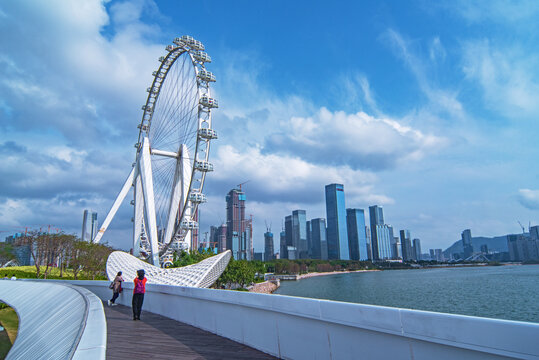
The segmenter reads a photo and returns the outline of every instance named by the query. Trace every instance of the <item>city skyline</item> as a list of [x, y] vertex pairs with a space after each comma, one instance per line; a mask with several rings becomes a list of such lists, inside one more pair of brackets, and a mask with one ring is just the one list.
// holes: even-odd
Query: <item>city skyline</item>
[[[279, 225], [284, 210], [313, 209], [308, 218], [325, 218], [324, 195], [318, 189], [329, 183], [343, 183], [353, 207], [366, 209], [373, 204], [384, 206], [395, 229], [408, 229], [429, 248], [446, 248], [459, 239], [463, 228], [485, 236], [520, 232], [516, 219], [524, 223], [539, 221], [539, 187], [532, 165], [538, 151], [534, 136], [539, 108], [534, 100], [539, 94], [539, 62], [536, 49], [538, 5], [534, 3], [478, 2], [449, 2], [440, 4], [379, 2], [349, 3], [344, 14], [341, 6], [306, 2], [228, 5], [210, 2], [208, 6], [160, 1], [87, 1], [83, 11], [73, 3], [20, 1], [0, 4], [0, 27], [8, 36], [1, 37], [0, 127], [2, 131], [0, 175], [4, 179], [0, 197], [0, 228], [14, 232], [21, 227], [52, 223], [70, 233], [80, 233], [82, 211], [87, 208], [106, 215], [131, 165], [146, 91], [165, 46], [177, 35], [191, 34], [212, 49], [212, 70], [218, 78], [214, 91], [221, 104], [214, 121], [219, 137], [209, 156], [216, 169], [205, 186], [208, 201], [200, 210], [201, 232], [223, 222], [223, 194], [239, 183], [250, 180], [244, 187], [250, 198], [248, 213], [253, 215], [253, 239], [256, 250], [263, 249], [264, 220]], [[130, 248], [132, 207], [124, 205], [103, 240], [123, 249]], [[196, 13], [208, 20], [203, 27], [198, 17], [186, 17], [185, 13]]]

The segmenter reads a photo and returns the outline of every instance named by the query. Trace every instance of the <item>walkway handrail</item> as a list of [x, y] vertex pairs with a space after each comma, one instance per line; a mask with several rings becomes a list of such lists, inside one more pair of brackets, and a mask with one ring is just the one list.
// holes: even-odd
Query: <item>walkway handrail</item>
[[[397, 308], [277, 295], [271, 295], [219, 290], [147, 284], [143, 310], [159, 314], [228, 338], [281, 358], [294, 359], [352, 359], [361, 358], [422, 359], [445, 358], [472, 359], [498, 359], [502, 357], [525, 359], [539, 359], [539, 324]], [[103, 299], [108, 299], [111, 294], [107, 281], [79, 281], [76, 285], [85, 287]], [[133, 285], [131, 281], [126, 281], [123, 292], [116, 302], [130, 307]]]
[[101, 300], [89, 290], [67, 284], [54, 283], [42, 281], [0, 280], [0, 300], [10, 306], [16, 311], [19, 318], [19, 325], [17, 338], [5, 359], [105, 359], [106, 349], [106, 321]]

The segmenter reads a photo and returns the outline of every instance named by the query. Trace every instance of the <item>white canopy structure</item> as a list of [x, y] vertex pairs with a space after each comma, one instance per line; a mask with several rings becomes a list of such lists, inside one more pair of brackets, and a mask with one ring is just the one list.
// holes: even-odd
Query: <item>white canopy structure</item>
[[130, 281], [137, 277], [137, 270], [144, 269], [148, 284], [161, 284], [205, 288], [209, 287], [216, 281], [226, 268], [231, 257], [231, 251], [228, 250], [224, 252], [206, 259], [198, 263], [191, 265], [178, 268], [162, 268], [154, 266], [122, 251], [116, 251], [111, 254], [107, 260], [106, 269], [108, 278], [112, 281], [118, 272], [122, 271], [122, 276], [126, 281]]

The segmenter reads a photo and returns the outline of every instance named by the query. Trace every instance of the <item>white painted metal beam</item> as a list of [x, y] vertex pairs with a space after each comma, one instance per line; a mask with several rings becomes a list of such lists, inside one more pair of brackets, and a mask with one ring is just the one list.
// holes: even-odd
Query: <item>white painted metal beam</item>
[[144, 202], [142, 185], [141, 178], [140, 174], [137, 174], [134, 184], [134, 210], [133, 233], [133, 255], [138, 257], [140, 255], [141, 239], [141, 230], [143, 225], [144, 207]]
[[144, 201], [144, 216], [147, 232], [147, 236], [150, 243], [151, 255], [150, 262], [159, 267], [159, 255], [158, 240], [154, 192], [149, 141], [148, 137], [144, 137], [143, 144], [139, 161], [139, 169], [141, 176]]
[[178, 153], [176, 153], [168, 151], [159, 150], [155, 149], [151, 149], [151, 154], [154, 155], [164, 156], [166, 157], [177, 158], [179, 157]]
[[105, 219], [102, 225], [93, 241], [95, 243], [99, 243], [103, 235], [107, 229], [124, 199], [126, 196], [133, 183], [134, 176], [135, 172], [135, 167], [133, 167], [122, 188]]

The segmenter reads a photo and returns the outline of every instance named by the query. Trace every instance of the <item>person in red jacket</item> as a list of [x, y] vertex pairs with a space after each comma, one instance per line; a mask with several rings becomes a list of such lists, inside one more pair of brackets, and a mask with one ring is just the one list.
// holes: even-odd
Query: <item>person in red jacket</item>
[[134, 289], [132, 301], [133, 320], [140, 320], [141, 310], [144, 298], [145, 290], [145, 285], [148, 279], [144, 276], [146, 272], [142, 269], [137, 271], [137, 278], [134, 279]]

